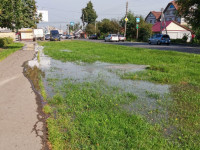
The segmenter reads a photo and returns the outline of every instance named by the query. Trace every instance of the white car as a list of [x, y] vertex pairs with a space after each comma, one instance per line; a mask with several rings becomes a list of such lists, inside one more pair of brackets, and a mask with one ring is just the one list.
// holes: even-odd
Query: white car
[[117, 34], [110, 34], [106, 37], [105, 38], [105, 42], [109, 41], [112, 42], [119, 42], [119, 38]]
[[127, 38], [123, 36], [125, 35], [118, 35], [119, 39], [119, 41], [120, 41], [124, 42], [126, 39]]

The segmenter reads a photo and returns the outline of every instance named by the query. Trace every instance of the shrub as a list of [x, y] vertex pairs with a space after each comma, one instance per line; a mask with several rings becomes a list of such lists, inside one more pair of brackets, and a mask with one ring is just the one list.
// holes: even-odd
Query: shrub
[[7, 38], [0, 38], [0, 47], [2, 48], [3, 47], [7, 47], [8, 45], [13, 43], [13, 39], [9, 37], [5, 37]]
[[185, 34], [182, 38], [183, 43], [187, 43], [188, 38], [189, 37]]

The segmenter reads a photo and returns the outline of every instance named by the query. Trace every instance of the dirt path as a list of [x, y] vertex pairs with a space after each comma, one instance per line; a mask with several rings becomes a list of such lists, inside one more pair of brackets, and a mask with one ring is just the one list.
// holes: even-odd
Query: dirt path
[[43, 123], [38, 121], [38, 117], [39, 115], [37, 111], [38, 107], [36, 100], [36, 96], [32, 89], [31, 84], [23, 74], [23, 63], [33, 58], [35, 52], [31, 46], [16, 52], [4, 60], [0, 62], [0, 150], [39, 150], [43, 148], [42, 140], [39, 135], [43, 135], [42, 129]]

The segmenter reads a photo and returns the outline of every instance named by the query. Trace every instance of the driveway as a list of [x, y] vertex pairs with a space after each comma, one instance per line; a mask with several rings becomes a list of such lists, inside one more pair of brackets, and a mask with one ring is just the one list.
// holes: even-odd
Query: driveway
[[36, 96], [32, 89], [31, 85], [27, 78], [23, 74], [23, 63], [27, 61], [32, 59], [35, 53], [34, 49], [28, 44], [24, 50], [20, 50], [16, 52], [0, 62], [0, 150], [39, 150], [43, 149], [43, 131], [44, 123], [40, 120], [41, 116], [38, 111], [38, 106], [36, 100]]
[[184, 52], [189, 53], [200, 54], [200, 47], [195, 47], [180, 45], [168, 45], [170, 46], [166, 45], [149, 45], [148, 43], [140, 42], [106, 42], [103, 40], [86, 40], [88, 41], [102, 43], [110, 44], [119, 45], [127, 46], [132, 47], [137, 47], [141, 48], [154, 49], [160, 50], [173, 51]]

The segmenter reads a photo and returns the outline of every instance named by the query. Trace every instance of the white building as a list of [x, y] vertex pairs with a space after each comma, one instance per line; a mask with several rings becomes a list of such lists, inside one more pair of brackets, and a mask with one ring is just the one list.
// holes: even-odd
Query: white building
[[[174, 21], [166, 21], [166, 29], [165, 31], [165, 28], [162, 29], [162, 34], [166, 34], [166, 32], [170, 37], [172, 39], [181, 39], [186, 35], [188, 37], [188, 41], [186, 42], [190, 42], [192, 38], [193, 31], [188, 28], [184, 26], [179, 24], [178, 22]], [[156, 33], [154, 34], [160, 33], [161, 26], [161, 22], [157, 22], [157, 23], [153, 25], [152, 29], [153, 33]], [[165, 25], [164, 23], [162, 23], [162, 27], [164, 27]], [[166, 31], [167, 30], [167, 32]]]

